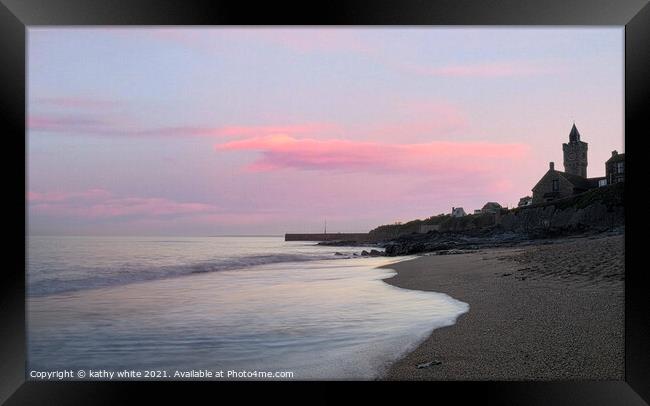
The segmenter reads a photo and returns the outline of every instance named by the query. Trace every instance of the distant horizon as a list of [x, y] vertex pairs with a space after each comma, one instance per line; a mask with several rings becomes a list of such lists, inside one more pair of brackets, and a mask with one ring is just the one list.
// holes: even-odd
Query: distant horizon
[[[28, 234], [27, 237], [68, 237], [72, 238], [77, 237], [81, 238], [94, 237], [113, 237], [122, 238], [126, 237], [131, 238], [167, 237], [194, 238], [230, 237], [284, 237], [285, 234], [291, 234], [291, 232], [281, 234], [243, 234], [237, 235], [233, 234], [229, 235], [199, 235], [163, 234], [153, 234], [131, 235], [124, 235], [108, 234], [104, 235], [98, 234], [81, 234], [77, 235], [57, 234]], [[337, 234], [335, 232], [331, 234]]]
[[28, 236], [168, 237], [211, 237], [282, 236], [286, 233], [321, 233], [326, 218], [329, 233], [366, 232], [381, 225], [427, 218], [462, 206], [469, 215], [490, 200], [514, 208], [548, 169], [549, 161], [562, 171], [562, 147], [574, 122], [588, 146], [588, 178], [604, 176], [605, 162], [614, 150], [624, 154], [623, 87], [624, 28], [515, 28], [511, 27], [363, 28], [28, 28], [28, 96], [27, 175]]

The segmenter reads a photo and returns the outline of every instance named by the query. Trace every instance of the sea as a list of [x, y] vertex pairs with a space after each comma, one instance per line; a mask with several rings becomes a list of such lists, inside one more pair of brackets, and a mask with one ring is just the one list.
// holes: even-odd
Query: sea
[[382, 280], [395, 275], [393, 270], [379, 267], [411, 258], [367, 257], [359, 255], [362, 250], [374, 248], [321, 246], [311, 242], [285, 242], [283, 237], [95, 237], [29, 236], [27, 242], [27, 372], [34, 371], [149, 371], [150, 378], [173, 379], [197, 378], [196, 371], [212, 371], [216, 379], [227, 379], [231, 371], [231, 379], [298, 380], [378, 380], [391, 364], [423, 341], [434, 329], [454, 324], [458, 316], [469, 310], [469, 305], [442, 293], [402, 289], [387, 284]]

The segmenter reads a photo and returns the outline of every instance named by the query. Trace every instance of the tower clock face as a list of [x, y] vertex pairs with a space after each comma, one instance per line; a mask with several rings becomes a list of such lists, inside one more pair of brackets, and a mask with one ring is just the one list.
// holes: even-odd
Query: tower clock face
[[569, 152], [568, 157], [569, 160], [575, 160], [576, 158], [576, 153], [574, 152]]

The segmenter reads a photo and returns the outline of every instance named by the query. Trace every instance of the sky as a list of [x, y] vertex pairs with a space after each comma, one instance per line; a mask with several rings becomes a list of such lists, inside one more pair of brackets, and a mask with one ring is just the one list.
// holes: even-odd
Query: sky
[[553, 160], [562, 171], [562, 147], [574, 122], [589, 147], [588, 177], [604, 176], [604, 163], [614, 150], [624, 153], [623, 27], [555, 28], [420, 27], [416, 28], [183, 28], [56, 28], [28, 28], [27, 204], [30, 235], [172, 235], [185, 236], [282, 234], [286, 232], [322, 232], [326, 220], [328, 232], [365, 232], [377, 226], [450, 212], [452, 207], [462, 207], [469, 213], [491, 200], [512, 207], [533, 188]]

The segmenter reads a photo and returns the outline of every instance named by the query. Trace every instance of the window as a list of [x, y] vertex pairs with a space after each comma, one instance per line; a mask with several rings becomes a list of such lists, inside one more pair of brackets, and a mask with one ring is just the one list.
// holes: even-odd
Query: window
[[616, 169], [617, 173], [622, 174], [624, 173], [624, 162], [619, 162], [617, 163], [616, 164]]
[[555, 192], [559, 191], [559, 181], [558, 179], [554, 179], [552, 182], [552, 191]]

